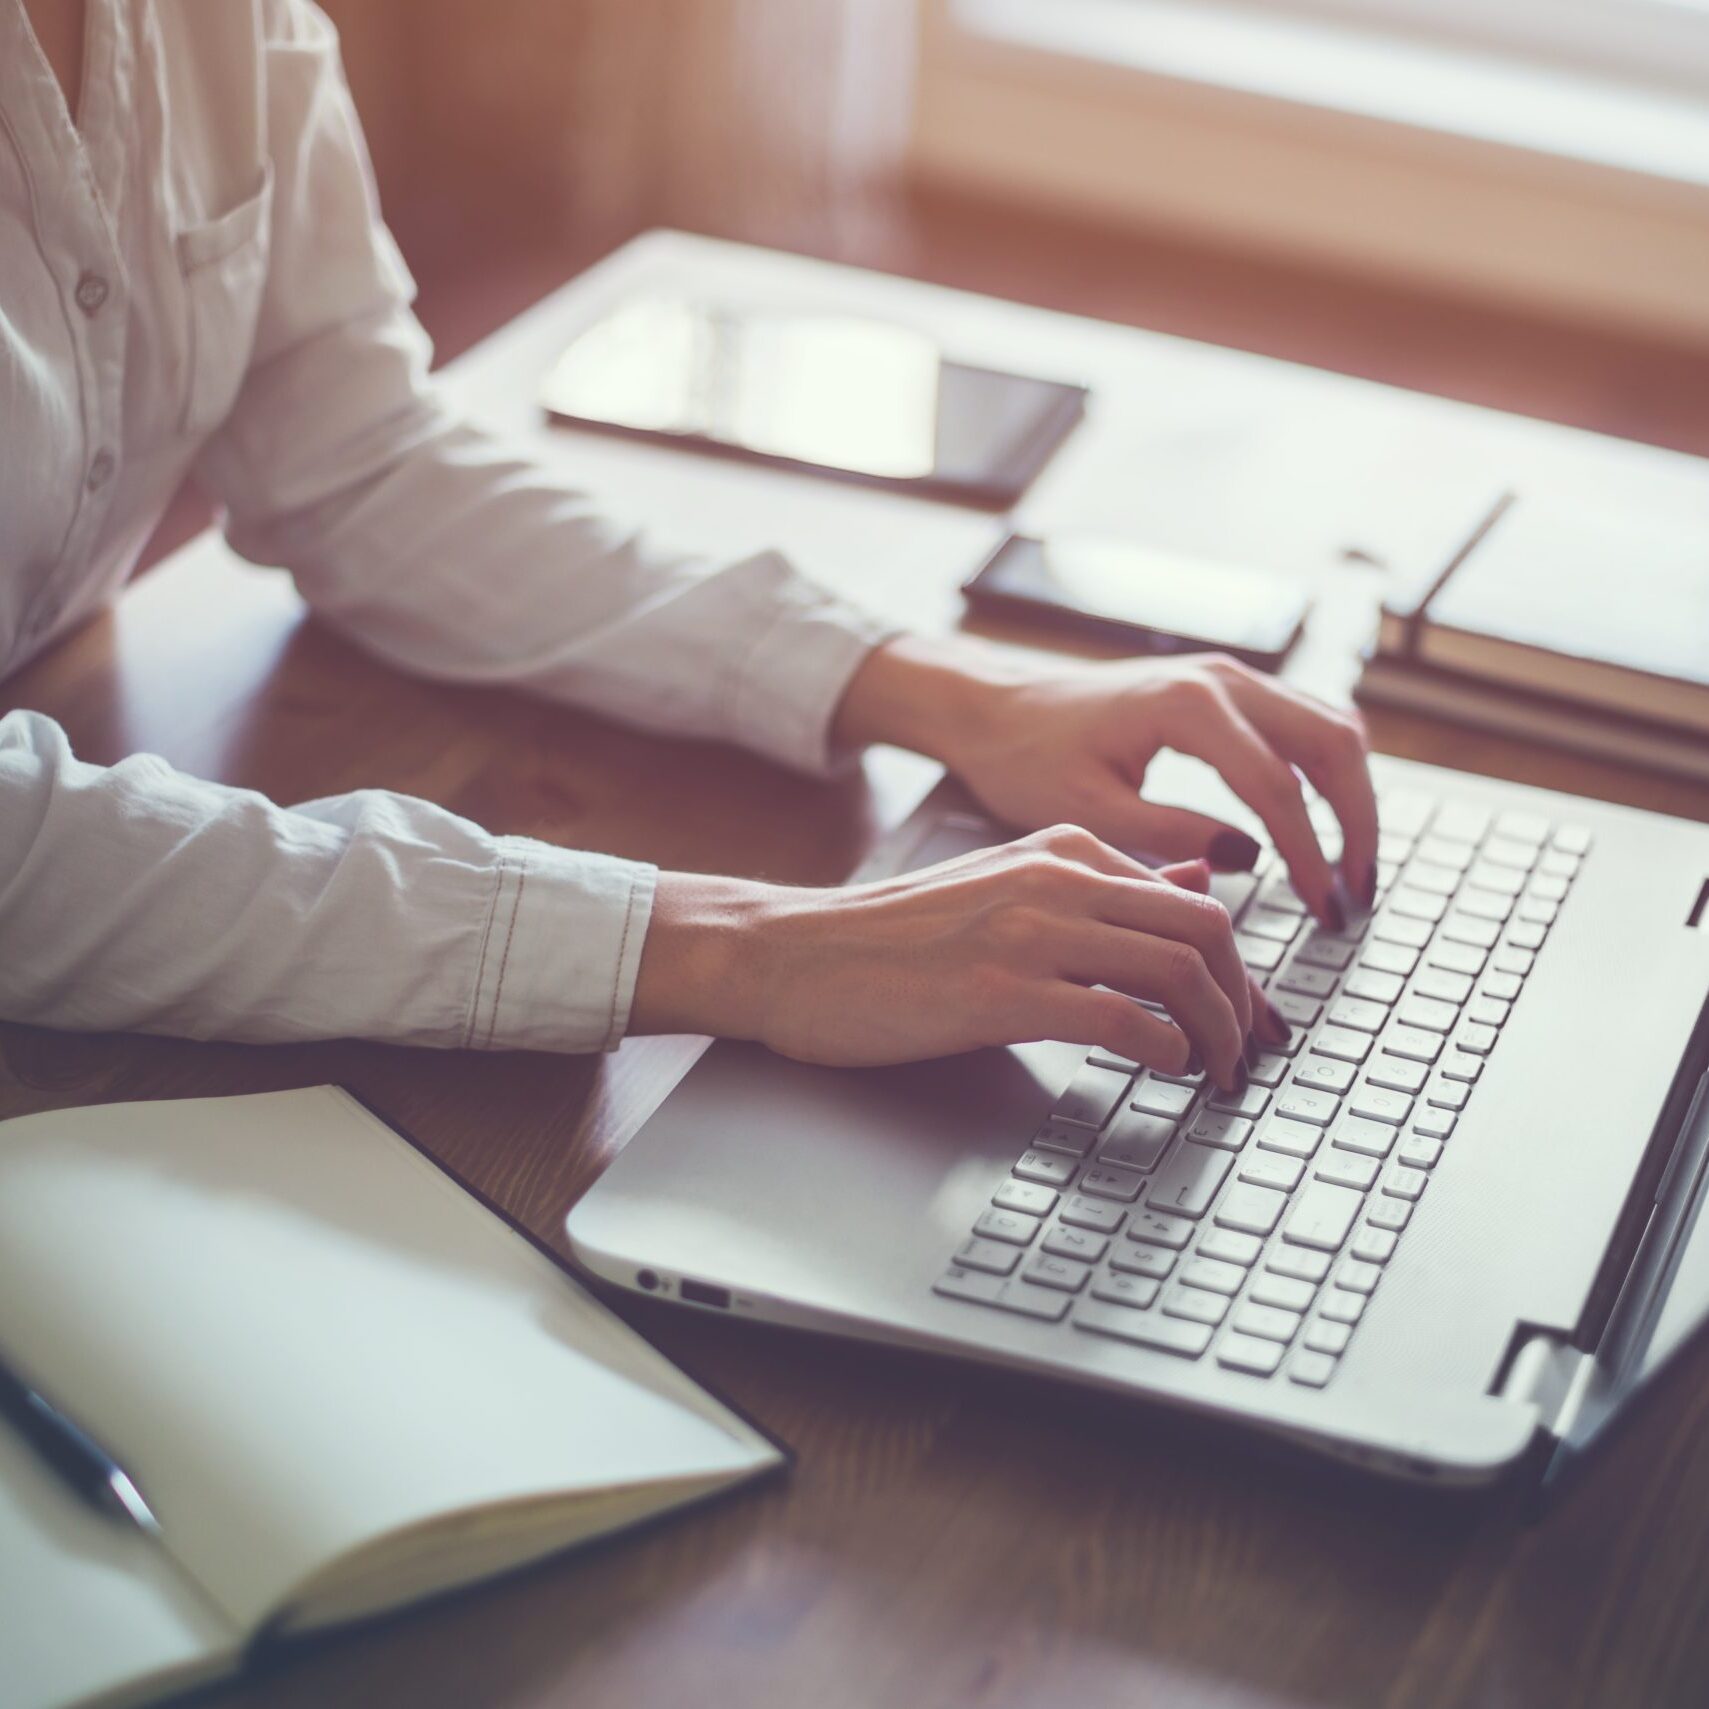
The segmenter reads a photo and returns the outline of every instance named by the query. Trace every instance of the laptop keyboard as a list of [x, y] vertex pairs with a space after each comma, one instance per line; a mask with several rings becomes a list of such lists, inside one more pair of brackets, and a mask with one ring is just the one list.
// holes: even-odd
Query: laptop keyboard
[[[1244, 1092], [1223, 1094], [1198, 1075], [1166, 1075], [1099, 1051], [1090, 1053], [933, 1288], [939, 1295], [1247, 1373], [1319, 1389], [1330, 1382], [1430, 1182], [1591, 843], [1585, 828], [1395, 790], [1382, 798], [1377, 903], [1371, 915], [1334, 934], [1314, 922], [1270, 853], [1253, 873], [1216, 879], [1214, 889], [1232, 914], [1241, 955], [1295, 1031], [1286, 1046], [1256, 1055]], [[1313, 802], [1313, 817], [1331, 859], [1339, 857], [1338, 832], [1323, 802]]]

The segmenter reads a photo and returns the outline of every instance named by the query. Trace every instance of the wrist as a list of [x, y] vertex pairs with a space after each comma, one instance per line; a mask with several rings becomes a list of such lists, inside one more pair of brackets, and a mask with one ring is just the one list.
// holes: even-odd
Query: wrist
[[1031, 674], [1025, 659], [998, 646], [969, 637], [902, 634], [871, 652], [849, 683], [833, 721], [836, 744], [856, 747], [881, 742], [917, 751], [955, 768], [960, 755], [980, 742], [999, 719], [1003, 705]]

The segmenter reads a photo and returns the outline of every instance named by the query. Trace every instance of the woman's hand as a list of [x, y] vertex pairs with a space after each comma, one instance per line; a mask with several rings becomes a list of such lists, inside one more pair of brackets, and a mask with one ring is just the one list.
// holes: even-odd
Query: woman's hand
[[1301, 773], [1334, 809], [1344, 831], [1341, 869], [1348, 897], [1368, 908], [1376, 890], [1377, 813], [1360, 722], [1220, 654], [1114, 662], [1038, 662], [963, 638], [902, 637], [878, 649], [855, 675], [838, 712], [837, 736], [851, 743], [884, 740], [938, 757], [1003, 821], [1024, 829], [1070, 820], [1117, 846], [1174, 858], [1204, 857], [1219, 871], [1250, 867], [1259, 851], [1250, 837], [1212, 818], [1145, 802], [1139, 793], [1148, 764], [1159, 749], [1172, 748], [1209, 762], [1266, 826], [1303, 901], [1332, 930], [1346, 924], [1341, 892], [1310, 822], [1298, 777]]
[[[1209, 871], [1202, 861], [1154, 872], [1077, 827], [1061, 826], [890, 880], [825, 890], [791, 889], [732, 879], [662, 874], [635, 991], [630, 1030], [699, 1032], [753, 1039], [797, 1060], [863, 1066], [923, 1059], [980, 1047], [1048, 1039], [1097, 1046], [1169, 1072], [1181, 1072], [1195, 1051], [1219, 1086], [1243, 1087], [1249, 1039], [1278, 1043], [1289, 1030], [1250, 979], [1238, 956], [1227, 911], [1203, 891]], [[1136, 998], [1165, 1005], [1169, 1020], [1147, 1010]]]

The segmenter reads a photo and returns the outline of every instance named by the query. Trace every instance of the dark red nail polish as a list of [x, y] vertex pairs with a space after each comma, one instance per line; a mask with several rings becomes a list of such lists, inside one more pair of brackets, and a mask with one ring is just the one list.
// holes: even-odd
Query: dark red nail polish
[[1290, 1025], [1274, 1004], [1266, 1002], [1267, 1016], [1271, 1026], [1280, 1041], [1284, 1042], [1291, 1037], [1292, 1029]]
[[1249, 1077], [1245, 1063], [1237, 1057], [1230, 1079], [1230, 1091], [1237, 1096], [1244, 1093], [1249, 1083]]
[[1222, 872], [1249, 871], [1254, 867], [1261, 851], [1258, 841], [1232, 828], [1217, 833], [1211, 840], [1206, 851], [1206, 856], [1214, 870]]
[[1337, 934], [1345, 932], [1347, 922], [1345, 910], [1340, 896], [1332, 889], [1326, 897], [1323, 912], [1324, 922], [1329, 930]]
[[1202, 1058], [1196, 1049], [1190, 1049], [1188, 1057], [1183, 1072], [1188, 1077], [1196, 1076], [1203, 1073], [1204, 1066]]

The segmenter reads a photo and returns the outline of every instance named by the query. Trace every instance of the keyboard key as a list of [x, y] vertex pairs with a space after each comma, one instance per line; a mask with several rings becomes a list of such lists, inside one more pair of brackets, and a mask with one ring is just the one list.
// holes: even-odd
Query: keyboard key
[[1386, 831], [1415, 838], [1428, 823], [1436, 805], [1433, 798], [1419, 791], [1400, 788], [1384, 790], [1380, 798], [1379, 816]]
[[1326, 1126], [1335, 1119], [1339, 1106], [1339, 1099], [1332, 1095], [1292, 1086], [1278, 1097], [1276, 1112], [1286, 1118], [1319, 1126]]
[[1005, 1276], [1013, 1271], [1020, 1258], [1020, 1251], [1017, 1247], [975, 1236], [969, 1238], [956, 1253], [954, 1262], [964, 1268]]
[[1426, 1065], [1381, 1053], [1367, 1070], [1365, 1078], [1368, 1085], [1405, 1093], [1416, 1093], [1422, 1089], [1428, 1078], [1429, 1070]]
[[1533, 951], [1522, 949], [1510, 943], [1496, 950], [1490, 961], [1494, 971], [1514, 976], [1522, 980], [1528, 975], [1534, 965], [1535, 955]]
[[1550, 835], [1550, 822], [1539, 815], [1521, 810], [1510, 810], [1502, 813], [1496, 822], [1496, 830], [1502, 836], [1536, 845], [1544, 842]]
[[1327, 1252], [1283, 1245], [1271, 1252], [1266, 1259], [1266, 1270], [1282, 1276], [1317, 1284], [1328, 1274], [1332, 1258]]
[[1039, 1286], [1067, 1293], [1078, 1292], [1091, 1276], [1092, 1268], [1089, 1264], [1053, 1255], [1041, 1254], [1030, 1262], [1024, 1273], [1027, 1280]]
[[1329, 1321], [1319, 1318], [1308, 1329], [1304, 1338], [1305, 1349], [1332, 1357], [1337, 1356], [1345, 1350], [1351, 1335], [1351, 1326], [1342, 1322]]
[[1402, 1002], [1395, 1012], [1399, 1024], [1438, 1033], [1445, 1033], [1451, 1030], [1459, 1019], [1459, 1011], [1453, 1004], [1414, 994]]
[[1446, 1110], [1457, 1111], [1463, 1109], [1470, 1095], [1470, 1085], [1438, 1077], [1431, 1082], [1426, 1094], [1427, 1104]]
[[1570, 877], [1542, 872], [1534, 876], [1527, 885], [1526, 896], [1557, 903], [1564, 899], [1570, 887]]
[[1382, 1047], [1385, 1052], [1407, 1059], [1428, 1064], [1434, 1063], [1441, 1051], [1443, 1041], [1440, 1034], [1400, 1024], [1392, 1024], [1382, 1037]]
[[1178, 1280], [1182, 1284], [1229, 1296], [1238, 1293], [1245, 1280], [1246, 1273], [1243, 1267], [1212, 1259], [1195, 1257], [1183, 1265]]
[[1483, 1059], [1475, 1053], [1456, 1051], [1450, 1053], [1440, 1067], [1440, 1074], [1447, 1080], [1464, 1082], [1469, 1085], [1477, 1080], [1483, 1068]]
[[1199, 1144], [1233, 1151], [1242, 1148], [1252, 1131], [1253, 1123], [1246, 1118], [1207, 1109], [1201, 1112], [1186, 1131], [1186, 1138]]
[[1312, 1056], [1302, 1063], [1295, 1073], [1294, 1085], [1309, 1089], [1327, 1092], [1338, 1096], [1349, 1090], [1356, 1077], [1356, 1069], [1352, 1064], [1326, 1057]]
[[1213, 1332], [1209, 1326], [1167, 1317], [1157, 1313], [1134, 1311], [1123, 1307], [1088, 1301], [1079, 1307], [1072, 1320], [1075, 1328], [1189, 1358], [1196, 1358], [1209, 1346]]
[[1321, 1388], [1326, 1385], [1336, 1368], [1336, 1361], [1324, 1353], [1312, 1351], [1302, 1351], [1294, 1357], [1289, 1367], [1289, 1379], [1299, 1385], [1310, 1388]]
[[1300, 930], [1302, 921], [1300, 915], [1279, 911], [1262, 906], [1249, 911], [1241, 921], [1241, 932], [1247, 936], [1265, 939], [1285, 945], [1291, 942]]
[[1325, 999], [1333, 993], [1337, 984], [1336, 974], [1329, 969], [1295, 961], [1276, 981], [1275, 989], [1315, 999]]
[[1356, 947], [1339, 938], [1314, 933], [1304, 943], [1297, 953], [1297, 960], [1307, 964], [1331, 969], [1338, 972], [1345, 969], [1353, 959]]
[[1093, 1265], [1102, 1258], [1109, 1245], [1108, 1238], [1086, 1230], [1059, 1226], [1051, 1230], [1042, 1241], [1042, 1250], [1047, 1253]]
[[1239, 1180], [1285, 1192], [1291, 1192], [1303, 1175], [1304, 1165], [1300, 1159], [1255, 1149], [1244, 1158], [1239, 1171]]
[[1112, 1271], [1160, 1280], [1167, 1277], [1172, 1271], [1177, 1260], [1175, 1252], [1163, 1247], [1138, 1243], [1124, 1244], [1111, 1256], [1110, 1267]]
[[1447, 896], [1407, 885], [1402, 885], [1392, 892], [1387, 900], [1391, 914], [1434, 924], [1441, 919], [1447, 908]]
[[[1458, 906], [1461, 917], [1498, 924], [1508, 919], [1514, 908], [1513, 899], [1505, 895], [1483, 890], [1468, 890], [1459, 900]], [[1476, 943], [1482, 939], [1471, 939]]]
[[1296, 915], [1303, 915], [1308, 911], [1305, 903], [1285, 877], [1277, 876], [1265, 886], [1261, 903], [1265, 907]]
[[1460, 1026], [1454, 1041], [1459, 1049], [1479, 1055], [1487, 1055], [1492, 1049], [1499, 1036], [1497, 1027], [1468, 1020]]
[[1267, 1051], [1260, 1053], [1248, 1066], [1249, 1077], [1254, 1084], [1272, 1089], [1279, 1085], [1286, 1074], [1289, 1066], [1289, 1059], [1279, 1053]]
[[1391, 912], [1384, 914], [1373, 928], [1373, 935], [1381, 941], [1399, 944], [1415, 950], [1422, 949], [1430, 940], [1432, 933], [1431, 923], [1404, 915], [1398, 915]]
[[1265, 1377], [1273, 1373], [1279, 1365], [1285, 1348], [1273, 1340], [1262, 1340], [1243, 1334], [1231, 1334], [1225, 1337], [1218, 1350], [1218, 1363], [1231, 1369]]
[[1013, 1173], [1022, 1180], [1059, 1188], [1071, 1182], [1077, 1171], [1076, 1162], [1066, 1157], [1036, 1150], [1027, 1150], [1014, 1166]]
[[1528, 921], [1519, 921], [1512, 924], [1507, 930], [1507, 943], [1511, 946], [1534, 952], [1542, 945], [1546, 937], [1547, 928], [1540, 923]]
[[1271, 972], [1279, 965], [1286, 952], [1286, 946], [1271, 940], [1251, 937], [1237, 932], [1235, 939], [1237, 954], [1249, 970], [1259, 973]]
[[1228, 1309], [1228, 1300], [1223, 1296], [1196, 1289], [1175, 1286], [1163, 1301], [1162, 1312], [1169, 1317], [1181, 1318], [1204, 1325], [1213, 1326], [1220, 1324]]
[[1256, 1237], [1231, 1230], [1212, 1228], [1201, 1237], [1196, 1251], [1202, 1256], [1247, 1267], [1255, 1263], [1263, 1250], [1262, 1242]]
[[1458, 1117], [1451, 1111], [1427, 1107], [1418, 1111], [1413, 1122], [1413, 1132], [1427, 1139], [1442, 1141], [1451, 1136]]
[[1379, 861], [1398, 864], [1410, 858], [1414, 849], [1414, 838], [1396, 831], [1387, 821], [1385, 816], [1385, 821], [1379, 835], [1378, 848]]
[[1001, 1209], [1018, 1212], [1037, 1217], [1045, 1216], [1055, 1207], [1059, 1197], [1058, 1193], [1044, 1186], [1023, 1181], [1012, 1180], [1004, 1183], [993, 1195], [993, 1203]]
[[952, 1268], [935, 1282], [933, 1291], [938, 1294], [974, 1303], [995, 1304], [1007, 1284], [1001, 1275]]
[[1142, 1171], [1150, 1170], [1163, 1154], [1175, 1132], [1174, 1120], [1129, 1109], [1120, 1110], [1110, 1125], [1099, 1152], [1099, 1163]]
[[1524, 871], [1529, 869], [1537, 860], [1539, 852], [1537, 843], [1518, 840], [1498, 835], [1487, 842], [1481, 850], [1481, 861]]
[[1380, 972], [1404, 977], [1412, 972], [1418, 961], [1418, 950], [1407, 946], [1376, 940], [1367, 944], [1360, 958], [1361, 966]]
[[1292, 1157], [1309, 1158], [1316, 1150], [1321, 1138], [1321, 1127], [1274, 1116], [1261, 1131], [1257, 1142], [1260, 1149], [1275, 1151]]
[[1098, 1047], [1090, 1052], [1086, 1061], [1092, 1066], [1122, 1073], [1130, 1076], [1140, 1071], [1141, 1066], [1136, 1060], [1124, 1057]]
[[1364, 1192], [1374, 1184], [1380, 1169], [1378, 1161], [1368, 1156], [1339, 1152], [1330, 1152], [1316, 1168], [1316, 1179], [1337, 1186]]
[[1269, 1102], [1269, 1093], [1264, 1087], [1249, 1084], [1239, 1092], [1217, 1092], [1212, 1094], [1207, 1104], [1210, 1110], [1252, 1119], [1260, 1115]]
[[1061, 1125], [1051, 1122], [1033, 1140], [1034, 1149], [1046, 1148], [1063, 1153], [1077, 1159], [1082, 1158], [1088, 1153], [1096, 1137], [1095, 1130], [1079, 1126]]
[[1341, 1122], [1335, 1130], [1332, 1143], [1334, 1147], [1370, 1157], [1386, 1158], [1392, 1148], [1397, 1137], [1397, 1129], [1385, 1122], [1351, 1116]]
[[1387, 1123], [1397, 1127], [1405, 1123], [1413, 1108], [1414, 1099], [1407, 1095], [1366, 1085], [1361, 1087], [1351, 1100], [1348, 1107], [1351, 1115], [1369, 1122]]
[[1537, 867], [1538, 874], [1564, 877], [1570, 879], [1576, 875], [1580, 862], [1578, 857], [1557, 848], [1551, 848], [1543, 853]]
[[1527, 896], [1520, 899], [1515, 912], [1517, 919], [1522, 922], [1528, 922], [1547, 927], [1553, 924], [1558, 915], [1559, 903], [1539, 897]]
[[1322, 1003], [1289, 990], [1278, 989], [1271, 999], [1278, 1012], [1294, 1027], [1307, 1028], [1315, 1023], [1322, 1011]]
[[1473, 843], [1432, 834], [1417, 845], [1415, 853], [1418, 860], [1451, 868], [1462, 873], [1470, 864], [1476, 853]]
[[1404, 1231], [1412, 1213], [1412, 1203], [1406, 1200], [1379, 1194], [1372, 1202], [1368, 1221], [1376, 1228], [1397, 1233]]
[[1459, 885], [1462, 868], [1421, 859], [1415, 861], [1407, 871], [1406, 882], [1409, 888], [1442, 897], [1451, 896]]
[[1470, 976], [1437, 967], [1429, 967], [1415, 979], [1412, 990], [1415, 998], [1431, 1000], [1446, 1004], [1459, 1005], [1465, 1003], [1472, 993], [1473, 984]]
[[1113, 1234], [1119, 1231], [1126, 1213], [1114, 1205], [1075, 1194], [1062, 1208], [1059, 1219], [1062, 1223], [1106, 1234]]
[[1136, 1275], [1113, 1274], [1101, 1277], [1094, 1283], [1090, 1291], [1093, 1299], [1136, 1309], [1145, 1309], [1155, 1302], [1161, 1285], [1159, 1281]]
[[1205, 1213], [1232, 1167], [1233, 1157], [1227, 1152], [1189, 1143], [1176, 1150], [1158, 1171], [1147, 1194], [1147, 1208], [1171, 1214], [1199, 1218]]
[[1276, 1307], [1253, 1303], [1242, 1304], [1236, 1314], [1231, 1327], [1234, 1332], [1258, 1337], [1287, 1345], [1299, 1329], [1301, 1320], [1296, 1312]]
[[[1294, 1202], [1284, 1233], [1284, 1239], [1290, 1243], [1330, 1252], [1338, 1250], [1345, 1240], [1364, 1202], [1362, 1195], [1356, 1191], [1328, 1183], [1314, 1181], [1307, 1184]], [[1398, 1206], [1404, 1202], [1390, 1201]]]
[[1472, 889], [1490, 892], [1510, 898], [1516, 897], [1526, 886], [1526, 871], [1506, 864], [1498, 864], [1491, 858], [1477, 862], [1466, 876], [1466, 884]]
[[1440, 1158], [1443, 1146], [1439, 1140], [1415, 1134], [1403, 1141], [1398, 1154], [1399, 1160], [1410, 1167], [1425, 1170], [1433, 1168]]
[[1310, 1282], [1266, 1272], [1254, 1279], [1247, 1298], [1255, 1304], [1274, 1307], [1295, 1313], [1300, 1313], [1308, 1310], [1316, 1293], [1315, 1285]]
[[1372, 1293], [1382, 1273], [1377, 1265], [1355, 1258], [1350, 1258], [1343, 1261], [1335, 1275], [1335, 1286], [1357, 1293], [1367, 1295]]
[[992, 1209], [984, 1212], [974, 1224], [974, 1233], [982, 1237], [1018, 1246], [1029, 1245], [1041, 1225], [1036, 1218], [1008, 1210]]
[[1313, 1052], [1352, 1064], [1362, 1063], [1371, 1050], [1374, 1041], [1371, 1034], [1337, 1026], [1324, 1025], [1311, 1042]]
[[1129, 1108], [1136, 1112], [1166, 1119], [1172, 1124], [1185, 1114], [1196, 1095], [1196, 1088], [1173, 1082], [1156, 1080], [1148, 1076], [1135, 1090], [1129, 1102]]
[[1289, 1203], [1285, 1194], [1260, 1186], [1240, 1183], [1230, 1188], [1217, 1208], [1214, 1219], [1218, 1226], [1261, 1236], [1269, 1235]]
[[1355, 1235], [1351, 1249], [1354, 1256], [1364, 1262], [1372, 1264], [1385, 1264], [1392, 1256], [1398, 1241], [1397, 1235], [1392, 1232], [1367, 1226]]
[[1052, 1122], [1100, 1129], [1129, 1085], [1126, 1074], [1092, 1065], [1089, 1061], [1080, 1068], [1053, 1108]]
[[1499, 924], [1493, 920], [1475, 917], [1462, 909], [1449, 915], [1440, 928], [1444, 940], [1466, 944], [1485, 950], [1491, 949], [1501, 936]]
[[1033, 1285], [1024, 1275], [1009, 1279], [996, 1303], [1000, 1309], [1047, 1321], [1058, 1321], [1066, 1314], [1070, 1301], [1067, 1291]]
[[1148, 1206], [1133, 1213], [1127, 1231], [1128, 1240], [1153, 1244], [1180, 1251], [1187, 1245], [1195, 1226], [1191, 1220], [1182, 1217], [1153, 1210]]
[[1427, 960], [1430, 966], [1475, 977], [1482, 969], [1488, 957], [1487, 948], [1443, 939], [1433, 944], [1428, 953]]
[[1383, 1192], [1398, 1199], [1413, 1201], [1420, 1197], [1428, 1181], [1428, 1176], [1424, 1171], [1410, 1167], [1396, 1165], [1383, 1182]]
[[1489, 827], [1490, 815], [1486, 810], [1464, 803], [1449, 803], [1439, 809], [1431, 825], [1432, 835], [1475, 845], [1481, 842]]
[[1556, 828], [1552, 840], [1553, 847], [1571, 854], [1581, 856], [1588, 851], [1591, 844], [1591, 832], [1583, 826], [1575, 824], [1565, 824]]
[[1336, 1288], [1330, 1290], [1320, 1308], [1320, 1320], [1350, 1326], [1357, 1324], [1364, 1312], [1367, 1302], [1365, 1296]]
[[1099, 1164], [1087, 1169], [1080, 1182], [1080, 1188], [1083, 1195], [1131, 1203], [1136, 1200], [1144, 1183], [1144, 1177], [1127, 1169]]
[[1349, 973], [1341, 986], [1345, 997], [1358, 999], [1363, 1002], [1389, 1005], [1398, 1000], [1403, 988], [1403, 981], [1399, 975], [1361, 966]]

